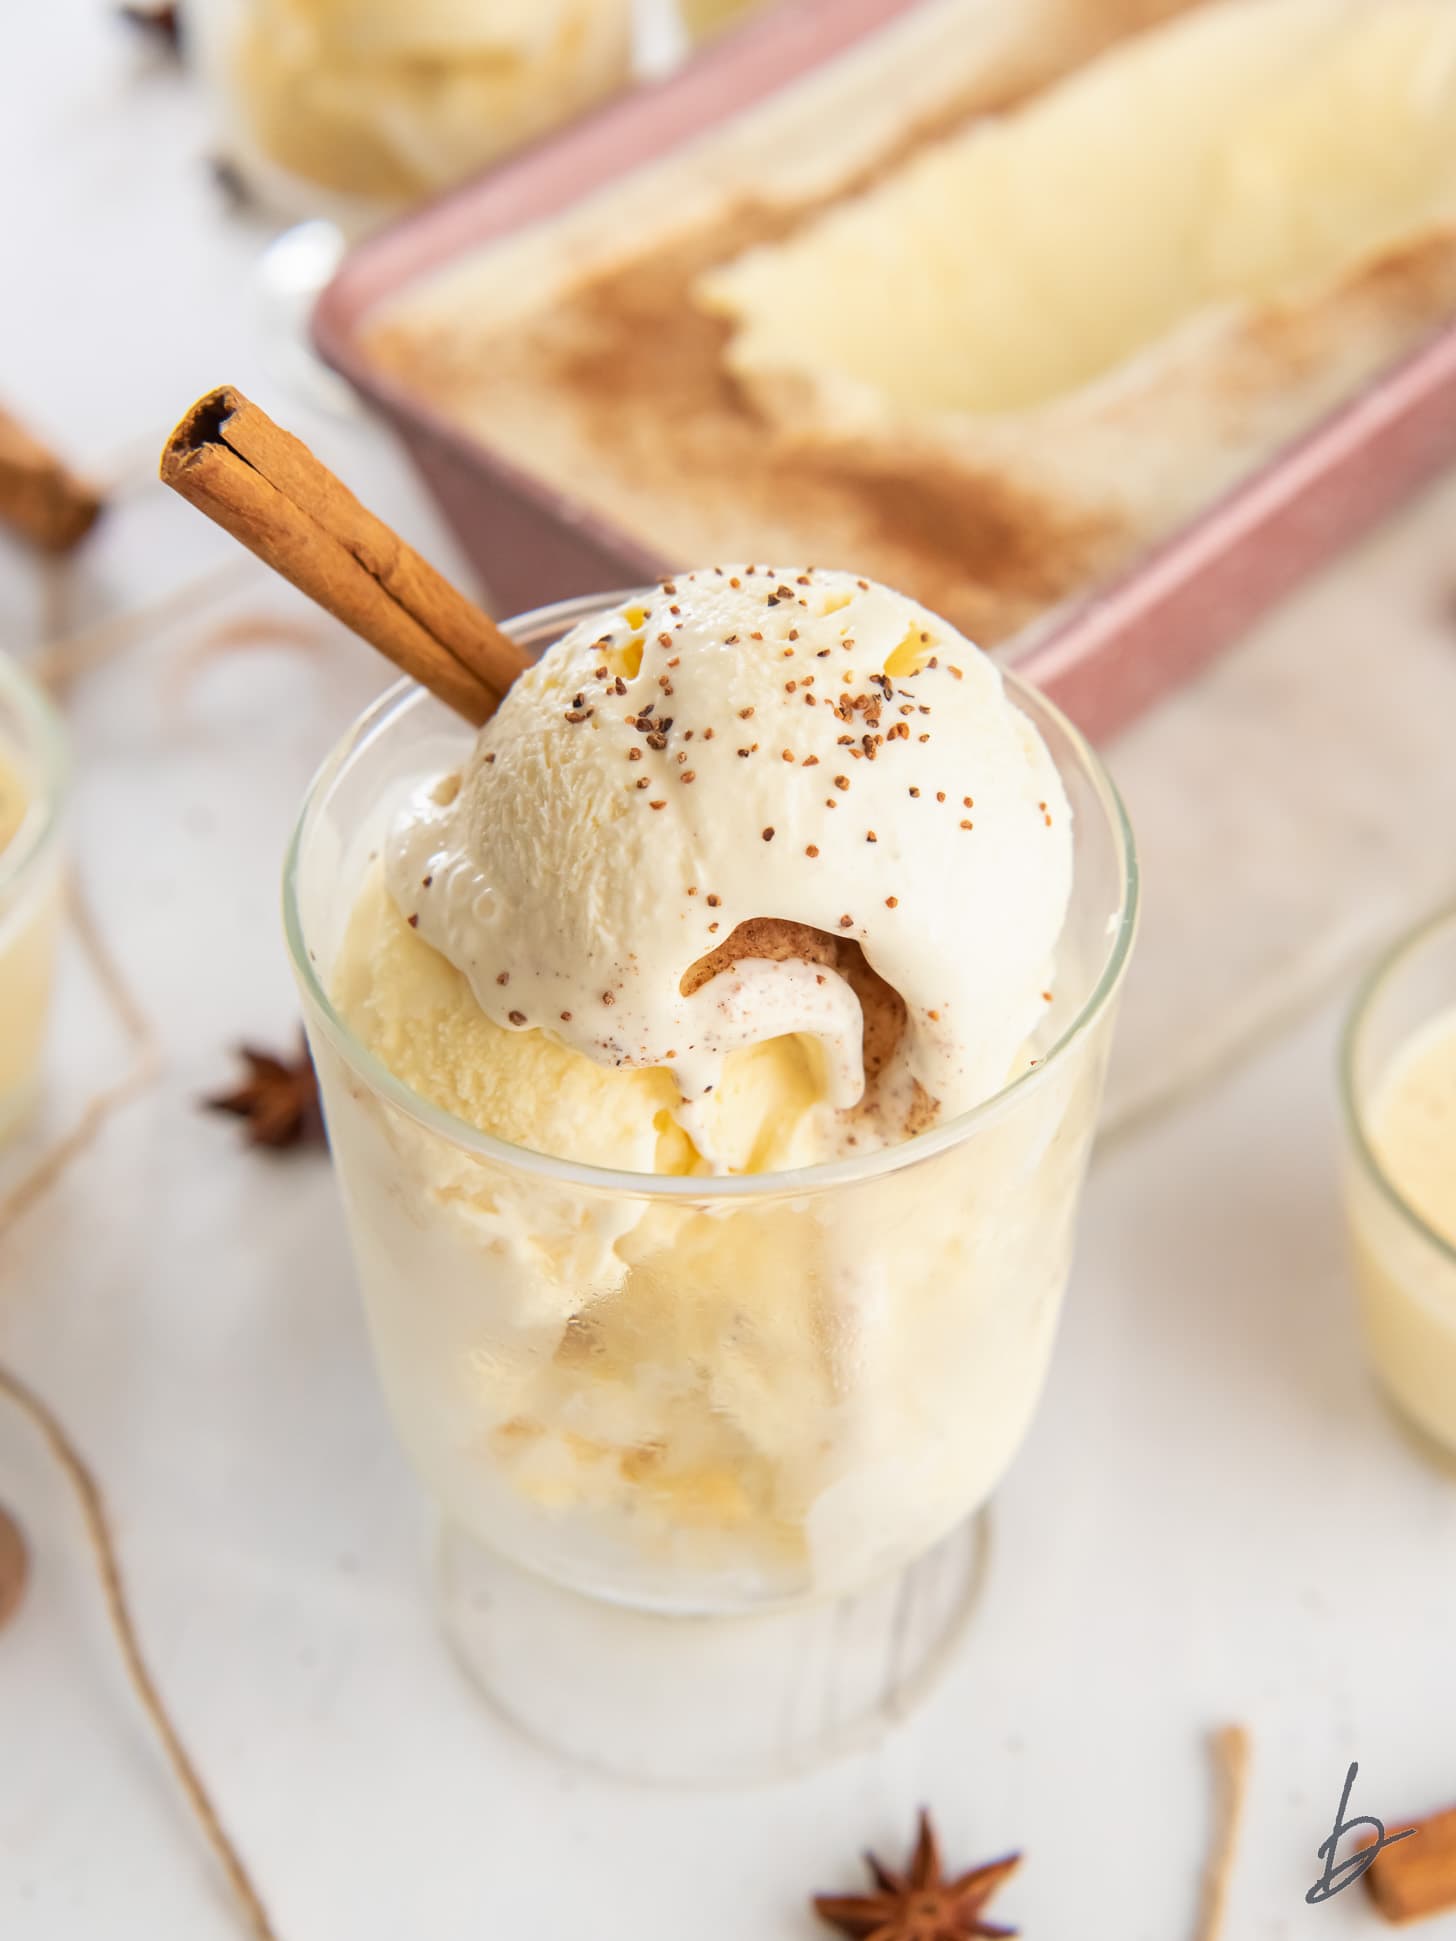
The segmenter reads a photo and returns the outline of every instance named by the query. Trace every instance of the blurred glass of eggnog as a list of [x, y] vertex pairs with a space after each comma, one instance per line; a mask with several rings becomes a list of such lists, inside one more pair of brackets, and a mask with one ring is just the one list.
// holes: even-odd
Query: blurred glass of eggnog
[[62, 730], [48, 701], [16, 665], [0, 653], [0, 1138], [11, 1132], [32, 1106], [38, 1087], [44, 1030], [53, 980], [61, 882], [59, 828], [66, 768]]
[[1456, 1456], [1456, 912], [1454, 907], [1405, 938], [1372, 973], [1357, 999], [1346, 1034], [1342, 1062], [1346, 1141], [1346, 1190], [1364, 1332], [1375, 1370], [1398, 1409], [1426, 1435]]

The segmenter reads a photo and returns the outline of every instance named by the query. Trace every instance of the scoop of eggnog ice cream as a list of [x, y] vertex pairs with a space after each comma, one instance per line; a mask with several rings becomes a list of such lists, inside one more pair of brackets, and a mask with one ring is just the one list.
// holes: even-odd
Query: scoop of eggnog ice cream
[[424, 781], [378, 847], [332, 970], [334, 1003], [349, 1029], [416, 1097], [516, 1149], [616, 1171], [616, 1184], [570, 1179], [448, 1138], [346, 1079], [326, 1046], [320, 1067], [385, 1382], [408, 1445], [455, 1517], [518, 1560], [584, 1587], [680, 1607], [704, 1595], [750, 1602], [854, 1583], [932, 1543], [991, 1488], [1026, 1426], [1050, 1348], [1099, 1074], [1097, 1058], [1038, 1075], [1037, 1102], [976, 1137], [830, 1198], [802, 1171], [761, 1199], [663, 1198], [654, 1180], [786, 1173], [895, 1146], [989, 1099], [1043, 1052], [1073, 857], [1070, 811], [1053, 759], [989, 658], [910, 599], [845, 573], [747, 566], [683, 574], [578, 626], [521, 676], [458, 770]]
[[250, 138], [267, 162], [340, 194], [387, 201], [411, 199], [452, 182], [573, 115], [627, 80], [631, 61], [631, 0], [252, 0], [231, 61], [234, 91]]
[[1054, 764], [987, 657], [914, 602], [846, 574], [742, 568], [687, 575], [574, 631], [522, 677], [479, 737], [465, 770], [422, 791], [394, 835], [340, 985], [384, 1057], [414, 1087], [485, 1130], [559, 1156], [675, 1173], [779, 1170], [889, 1143], [983, 1099], [1005, 1084], [1044, 1007], [1071, 882], [1070, 818]]

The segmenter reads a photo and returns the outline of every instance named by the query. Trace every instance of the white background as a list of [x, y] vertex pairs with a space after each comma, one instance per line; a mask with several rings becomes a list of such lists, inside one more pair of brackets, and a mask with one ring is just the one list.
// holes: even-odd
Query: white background
[[[861, 1846], [897, 1855], [921, 1800], [935, 1805], [952, 1862], [1024, 1846], [1028, 1861], [993, 1910], [1038, 1941], [1172, 1941], [1191, 1932], [1209, 1803], [1203, 1735], [1227, 1719], [1254, 1732], [1254, 1777], [1229, 1941], [1378, 1932], [1359, 1889], [1315, 1910], [1304, 1905], [1349, 1759], [1362, 1762], [1356, 1807], [1395, 1819], [1456, 1798], [1456, 1483], [1414, 1450], [1370, 1389], [1352, 1325], [1337, 1198], [1332, 1002], [1214, 1088], [1104, 1154], [1094, 1171], [1067, 1318], [1042, 1414], [995, 1508], [996, 1553], [988, 1597], [959, 1661], [928, 1706], [877, 1751], [793, 1784], [722, 1796], [649, 1792], [587, 1778], [529, 1747], [475, 1703], [439, 1644], [425, 1594], [426, 1515], [377, 1402], [327, 1164], [244, 1156], [230, 1123], [198, 1114], [196, 1096], [226, 1080], [231, 1040], [287, 1041], [297, 1018], [275, 920], [277, 861], [306, 774], [380, 676], [366, 654], [331, 635], [309, 652], [254, 647], [199, 663], [195, 648], [221, 610], [200, 607], [84, 677], [70, 699], [80, 767], [74, 841], [92, 897], [166, 1047], [163, 1080], [0, 1248], [0, 1352], [57, 1404], [104, 1476], [142, 1629], [162, 1684], [287, 1941], [469, 1941], [509, 1935], [640, 1941], [809, 1941], [808, 1891], [858, 1885]], [[370, 502], [449, 568], [453, 555], [383, 435], [293, 405], [263, 369], [248, 289], [258, 234], [226, 214], [206, 175], [207, 115], [182, 78], [139, 53], [97, 0], [10, 0], [0, 61], [0, 394], [85, 461], [151, 451], [197, 392], [230, 379], [295, 423]], [[25, 1424], [0, 1411], [0, 1492], [34, 1542], [33, 1591], [0, 1645], [0, 1934], [8, 1941], [226, 1941], [236, 1918], [121, 1676], [71, 1500]], [[193, 513], [137, 486], [64, 596], [72, 623], [154, 599], [230, 553]], [[46, 1127], [63, 1126], [93, 1080], [121, 1068], [120, 1046], [73, 962], [60, 1005]], [[42, 616], [34, 565], [0, 551], [0, 625], [23, 658]], [[302, 610], [258, 576], [230, 610], [298, 618]]]

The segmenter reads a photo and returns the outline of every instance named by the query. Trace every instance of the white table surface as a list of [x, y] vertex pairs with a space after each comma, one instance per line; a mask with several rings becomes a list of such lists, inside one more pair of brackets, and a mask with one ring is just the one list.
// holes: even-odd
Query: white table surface
[[[369, 657], [333, 635], [312, 653], [258, 647], [195, 663], [211, 611], [157, 630], [77, 683], [70, 704], [80, 771], [74, 836], [89, 892], [165, 1046], [164, 1075], [0, 1247], [0, 1351], [58, 1406], [105, 1478], [140, 1623], [162, 1685], [288, 1941], [467, 1941], [511, 1935], [639, 1941], [809, 1941], [808, 1890], [857, 1884], [860, 1846], [898, 1853], [921, 1800], [935, 1805], [953, 1861], [1024, 1846], [1029, 1860], [995, 1910], [1040, 1941], [1173, 1941], [1190, 1933], [1209, 1802], [1204, 1732], [1240, 1719], [1256, 1738], [1250, 1816], [1233, 1892], [1229, 1941], [1379, 1933], [1359, 1889], [1315, 1910], [1304, 1905], [1349, 1759], [1362, 1762], [1356, 1807], [1394, 1819], [1456, 1798], [1456, 1482], [1417, 1454], [1371, 1391], [1352, 1326], [1335, 1176], [1332, 1002], [1211, 1089], [1106, 1152], [1094, 1170], [1065, 1327], [1042, 1413], [996, 1505], [992, 1582], [964, 1651], [930, 1703], [877, 1750], [795, 1783], [721, 1795], [648, 1791], [588, 1777], [531, 1748], [474, 1701], [438, 1642], [424, 1588], [426, 1512], [382, 1419], [326, 1162], [274, 1163], [239, 1152], [233, 1125], [197, 1113], [196, 1096], [228, 1078], [231, 1040], [286, 1041], [297, 1018], [276, 921], [277, 860], [302, 783], [324, 747], [379, 680]], [[0, 393], [85, 460], [154, 448], [193, 395], [227, 378], [277, 407], [383, 512], [450, 569], [454, 555], [382, 436], [291, 404], [264, 370], [246, 289], [257, 236], [223, 213], [202, 166], [207, 117], [183, 79], [139, 55], [98, 0], [49, 0], [6, 18], [0, 101], [7, 282], [0, 308]], [[26, 1424], [0, 1408], [0, 1499], [20, 1515], [36, 1552], [31, 1596], [0, 1642], [0, 1931], [7, 1941], [228, 1941], [237, 1920], [121, 1676], [72, 1502]], [[138, 605], [229, 554], [201, 520], [157, 490], [134, 493], [96, 544], [68, 598], [73, 619]], [[58, 1127], [124, 1053], [74, 961], [61, 997], [45, 1126]], [[37, 627], [36, 569], [9, 547], [0, 552], [0, 627], [23, 656]], [[260, 576], [230, 610], [299, 617], [303, 609]]]

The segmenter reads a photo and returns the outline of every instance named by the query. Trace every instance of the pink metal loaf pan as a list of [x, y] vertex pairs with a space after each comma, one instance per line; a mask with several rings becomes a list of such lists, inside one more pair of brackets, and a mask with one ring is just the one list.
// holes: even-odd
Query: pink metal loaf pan
[[[369, 358], [364, 334], [376, 308], [477, 248], [551, 218], [603, 185], [662, 158], [854, 46], [915, 4], [910, 0], [792, 0], [729, 37], [666, 81], [622, 98], [570, 129], [420, 210], [355, 249], [318, 300], [312, 328], [318, 351], [395, 430], [499, 608], [517, 612], [573, 594], [641, 583], [682, 565], [661, 557], [445, 418]], [[1456, 459], [1456, 318], [1122, 573], [1053, 609], [996, 650], [1049, 693], [1090, 735], [1105, 738], [1193, 675], [1258, 616]]]

